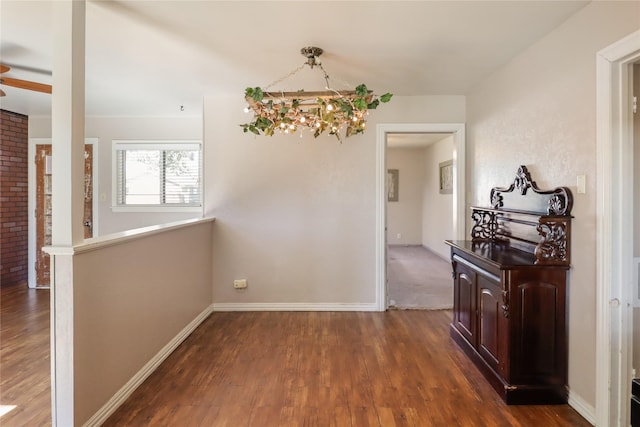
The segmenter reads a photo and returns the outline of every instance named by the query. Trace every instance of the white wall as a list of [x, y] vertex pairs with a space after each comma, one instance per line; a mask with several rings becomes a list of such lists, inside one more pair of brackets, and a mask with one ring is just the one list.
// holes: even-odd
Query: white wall
[[[112, 140], [122, 139], [145, 140], [202, 140], [202, 117], [189, 116], [191, 117], [161, 117], [157, 118], [145, 117], [85, 117], [85, 135], [90, 138], [98, 138], [97, 153], [98, 164], [96, 170], [99, 175], [98, 188], [94, 189], [94, 197], [98, 197], [98, 210], [95, 214], [94, 229], [94, 235], [105, 235], [125, 230], [197, 217], [202, 217], [201, 213], [190, 212], [186, 213], [170, 212], [162, 213], [144, 213], [112, 212]], [[51, 119], [47, 117], [29, 117], [29, 138], [51, 138]]]
[[[574, 192], [574, 217], [572, 235], [572, 266], [569, 285], [569, 384], [572, 396], [592, 407], [595, 403], [596, 271], [596, 127], [595, 58], [596, 52], [640, 27], [640, 2], [592, 2], [551, 33], [533, 45], [472, 90], [467, 97], [468, 181], [472, 204], [486, 204], [491, 186], [511, 184], [519, 165], [526, 165], [541, 189], [568, 185]], [[576, 175], [587, 176], [587, 194], [575, 194]]]
[[392, 202], [387, 202], [387, 243], [403, 245], [422, 245], [423, 192], [425, 168], [423, 163], [425, 148], [388, 148], [386, 152], [387, 169], [399, 169], [399, 181], [398, 201]]
[[439, 188], [440, 184], [439, 169], [439, 164], [452, 159], [454, 142], [452, 135], [427, 147], [422, 160], [425, 170], [422, 202], [422, 234], [421, 239], [422, 245], [448, 261], [450, 256], [450, 248], [443, 243], [444, 240], [454, 239], [453, 230], [453, 194], [440, 194]]
[[[106, 404], [111, 398], [123, 398], [121, 389], [137, 376], [141, 375], [144, 367], [170, 346], [176, 347], [187, 331], [192, 329], [209, 314], [211, 303], [211, 252], [212, 220], [202, 220], [188, 223], [151, 227], [146, 232], [126, 233], [86, 240], [83, 244], [75, 247], [72, 262], [73, 287], [70, 296], [74, 310], [59, 310], [55, 313], [56, 357], [55, 381], [57, 390], [72, 390], [75, 425], [83, 425], [93, 416], [92, 426], [106, 416], [104, 407], [114, 409], [113, 403]], [[62, 288], [57, 288], [59, 293], [67, 293], [68, 283], [61, 281]], [[64, 367], [73, 366], [72, 376]], [[72, 332], [63, 328], [68, 324], [72, 325]], [[68, 413], [69, 408], [59, 408], [62, 413]], [[63, 398], [56, 405], [65, 405]], [[62, 304], [58, 294], [56, 304]]]
[[[317, 139], [306, 133], [303, 137], [286, 135], [270, 137], [243, 134], [238, 124], [249, 120], [242, 111], [245, 105], [241, 96], [206, 98], [204, 104], [206, 183], [205, 214], [215, 216], [213, 292], [215, 304], [272, 303], [347, 304], [369, 308], [375, 306], [375, 280], [376, 124], [381, 123], [464, 123], [464, 98], [460, 96], [408, 97], [397, 96], [370, 114], [367, 133], [346, 139], [341, 145], [331, 136], [322, 136]], [[232, 289], [232, 279], [241, 277], [249, 279], [249, 287], [241, 293]]]

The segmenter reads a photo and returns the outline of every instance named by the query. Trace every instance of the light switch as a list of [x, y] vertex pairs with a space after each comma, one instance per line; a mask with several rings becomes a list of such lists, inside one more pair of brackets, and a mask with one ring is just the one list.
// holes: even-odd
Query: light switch
[[585, 194], [586, 192], [586, 176], [584, 175], [578, 175], [577, 178], [577, 193], [580, 194]]

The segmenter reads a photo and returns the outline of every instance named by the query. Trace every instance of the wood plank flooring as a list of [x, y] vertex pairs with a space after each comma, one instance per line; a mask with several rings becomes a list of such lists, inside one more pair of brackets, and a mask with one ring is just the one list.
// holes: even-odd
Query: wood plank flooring
[[50, 291], [42, 289], [30, 289], [25, 285], [17, 285], [0, 289], [0, 405], [16, 405], [15, 409], [0, 417], [0, 427], [24, 426], [51, 426], [50, 361], [50, 318]]
[[390, 311], [385, 313], [293, 312], [213, 313], [106, 422], [104, 426], [355, 426], [393, 427], [398, 426], [590, 426], [568, 405], [546, 406], [507, 406], [448, 336], [449, 311]]
[[[390, 311], [386, 313], [213, 313], [127, 401], [104, 426], [340, 426], [381, 426], [589, 426], [587, 422], [568, 406], [506, 406], [471, 363], [448, 337], [449, 311]], [[29, 290], [25, 286], [0, 289], [0, 404], [18, 406], [0, 418], [2, 427], [51, 425], [49, 371], [49, 291]]]

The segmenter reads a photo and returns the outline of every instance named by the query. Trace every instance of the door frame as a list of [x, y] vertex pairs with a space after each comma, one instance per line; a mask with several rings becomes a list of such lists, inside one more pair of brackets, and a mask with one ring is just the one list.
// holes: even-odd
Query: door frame
[[597, 252], [596, 383], [596, 425], [620, 426], [629, 424], [629, 408], [632, 353], [633, 309], [632, 276], [633, 260], [633, 242], [627, 238], [633, 228], [633, 181], [625, 178], [633, 175], [633, 145], [630, 100], [632, 75], [630, 71], [631, 64], [640, 60], [640, 31], [637, 31], [598, 52], [596, 58], [597, 176]]
[[453, 155], [453, 233], [455, 239], [463, 240], [466, 232], [465, 227], [465, 214], [466, 206], [465, 202], [466, 188], [465, 180], [466, 150], [465, 123], [419, 123], [415, 124], [405, 123], [377, 124], [376, 149], [376, 263], [376, 272], [375, 276], [376, 288], [376, 311], [383, 311], [387, 310], [386, 255], [386, 179], [387, 175], [386, 166], [386, 145], [387, 134], [394, 133], [449, 133], [453, 135], [454, 142]]
[[[46, 289], [49, 287], [38, 287], [36, 281], [36, 273], [35, 269], [36, 257], [36, 190], [35, 149], [36, 145], [52, 144], [52, 138], [29, 138], [28, 147], [28, 212], [30, 213], [28, 217], [28, 284], [29, 288], [37, 288]], [[85, 145], [92, 145], [93, 149], [92, 181], [93, 187], [93, 236], [99, 235], [98, 206], [98, 159], [99, 155], [98, 150], [98, 138], [85, 138]]]

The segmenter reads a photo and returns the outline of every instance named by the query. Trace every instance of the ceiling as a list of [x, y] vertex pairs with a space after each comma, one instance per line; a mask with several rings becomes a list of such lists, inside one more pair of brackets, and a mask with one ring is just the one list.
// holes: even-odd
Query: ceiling
[[[86, 1], [86, 113], [90, 116], [173, 116], [201, 114], [203, 96], [226, 94], [242, 97], [246, 86], [267, 86], [302, 65], [306, 59], [299, 53], [303, 46], [319, 46], [326, 52], [319, 58], [329, 75], [332, 88], [342, 89], [364, 83], [379, 94], [390, 92], [396, 95], [463, 95], [471, 88], [586, 5], [587, 1], [225, 1]], [[3, 76], [52, 83], [52, 1], [0, 0], [0, 61], [13, 68]], [[0, 98], [0, 108], [28, 115], [50, 115], [50, 95], [2, 86], [7, 96]], [[319, 70], [306, 68], [271, 88], [278, 90], [322, 90], [324, 81]]]

